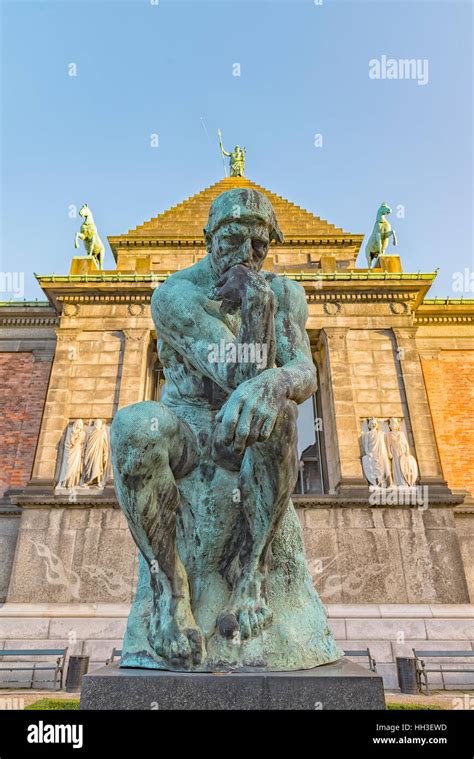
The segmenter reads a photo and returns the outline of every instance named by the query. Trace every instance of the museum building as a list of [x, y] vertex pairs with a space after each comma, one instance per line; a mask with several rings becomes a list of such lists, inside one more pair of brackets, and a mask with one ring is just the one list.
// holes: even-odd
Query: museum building
[[[300, 407], [299, 474], [293, 499], [302, 525], [307, 562], [338, 642], [346, 649], [370, 648], [387, 687], [397, 687], [395, 657], [411, 655], [414, 647], [472, 651], [474, 639], [474, 383], [474, 300], [430, 299], [428, 294], [437, 272], [404, 272], [398, 255], [383, 255], [372, 269], [355, 267], [364, 235], [347, 232], [242, 177], [232, 175], [126, 233], [108, 238], [116, 265], [113, 270], [100, 270], [92, 257], [76, 256], [67, 275], [37, 275], [45, 301], [0, 303], [0, 649], [68, 646], [69, 652], [90, 655], [90, 669], [102, 666], [114, 647], [120, 648], [137, 576], [137, 551], [115, 496], [107, 431], [117, 409], [146, 399], [159, 400], [163, 380], [149, 304], [153, 292], [172, 272], [192, 265], [206, 254], [203, 233], [212, 200], [233, 187], [252, 187], [270, 198], [285, 240], [271, 246], [264, 268], [298, 281], [305, 289], [309, 313], [307, 329], [319, 381], [316, 395]], [[77, 478], [70, 482], [67, 463], [73, 440], [79, 440]], [[384, 451], [387, 471], [379, 473], [375, 449]], [[453, 675], [455, 683], [473, 681], [467, 673]], [[441, 254], [433, 253], [434, 270]]]

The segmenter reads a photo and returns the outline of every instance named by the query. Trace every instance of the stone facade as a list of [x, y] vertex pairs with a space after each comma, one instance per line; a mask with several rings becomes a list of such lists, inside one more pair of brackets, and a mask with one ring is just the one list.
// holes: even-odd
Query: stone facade
[[[244, 179], [232, 176], [124, 235], [109, 238], [118, 268], [100, 273], [87, 259], [73, 260], [70, 275], [39, 278], [47, 304], [0, 305], [0, 381], [4, 392], [0, 408], [1, 463], [0, 548], [0, 601], [7, 601], [0, 619], [0, 648], [28, 640], [68, 641], [69, 625], [75, 632], [74, 644], [100, 664], [121, 641], [127, 610], [134, 593], [137, 570], [137, 552], [115, 498], [111, 472], [104, 488], [80, 489], [69, 494], [57, 488], [68, 426], [77, 419], [111, 421], [118, 408], [159, 395], [155, 329], [150, 314], [150, 296], [171, 271], [188, 266], [205, 254], [202, 233], [211, 200], [219, 193], [234, 186], [253, 186], [270, 196], [286, 239], [284, 245], [272, 247], [265, 266], [300, 281], [306, 291], [309, 313], [307, 328], [320, 381], [316, 405], [321, 422], [322, 493], [294, 496], [303, 529], [307, 558], [318, 592], [329, 609], [336, 636], [346, 649], [369, 644], [389, 685], [395, 684], [394, 656], [412, 641], [440, 640], [444, 649], [460, 636], [471, 647], [474, 588], [473, 424], [471, 420], [474, 301], [433, 301], [426, 298], [435, 273], [403, 273], [397, 256], [386, 257], [383, 269], [358, 269], [355, 264], [362, 236], [343, 231]], [[370, 490], [361, 464], [363, 430], [369, 418], [399, 419], [419, 470], [417, 502], [378, 502]]]
[[55, 328], [58, 323], [58, 316], [49, 303], [31, 303], [19, 304], [5, 303], [0, 305], [0, 535], [0, 603], [4, 602], [7, 596], [15, 552], [21, 512], [12, 502], [12, 496], [23, 491], [30, 479], [48, 387], [49, 376], [56, 343]]
[[0, 498], [8, 491], [22, 490], [29, 482], [48, 386], [49, 375], [56, 342], [54, 328], [58, 320], [55, 311], [47, 304], [36, 304], [20, 305], [4, 304], [0, 309], [0, 386], [2, 390], [0, 421], [0, 439], [2, 444], [0, 455]]
[[[412, 656], [412, 648], [473, 651], [474, 631], [474, 605], [412, 604], [328, 604], [327, 606], [329, 624], [341, 648], [349, 651], [368, 647], [376, 662], [377, 672], [382, 675], [386, 688], [397, 689], [396, 656]], [[120, 649], [130, 608], [129, 604], [96, 602], [89, 604], [6, 604], [0, 608], [1, 650], [55, 647], [68, 647], [68, 657], [72, 654], [82, 654], [90, 656], [89, 671], [102, 667], [114, 648]], [[472, 687], [472, 672], [444, 674], [446, 686]], [[441, 675], [431, 674], [430, 685], [441, 685]], [[26, 684], [30, 682], [31, 672], [22, 673]], [[353, 658], [357, 663], [361, 664], [361, 658]]]

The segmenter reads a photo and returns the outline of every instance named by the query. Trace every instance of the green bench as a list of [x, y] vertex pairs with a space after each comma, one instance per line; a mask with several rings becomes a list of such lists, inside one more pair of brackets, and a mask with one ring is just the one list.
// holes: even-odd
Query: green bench
[[[30, 684], [30, 688], [33, 688], [33, 684], [48, 682], [54, 682], [55, 690], [58, 683], [60, 690], [62, 687], [65, 662], [68, 648], [63, 649], [38, 649], [0, 650], [0, 675], [2, 671], [12, 672], [19, 671], [32, 671]], [[34, 677], [39, 672], [44, 672], [46, 671], [54, 671], [54, 676], [44, 680], [39, 680]], [[5, 662], [5, 658], [14, 657], [24, 657], [26, 656], [33, 658], [33, 662], [27, 661]], [[51, 663], [34, 661], [34, 658], [40, 656], [42, 657], [47, 656], [56, 657], [55, 663]], [[12, 679], [4, 680], [0, 677], [0, 687], [5, 683], [17, 683], [22, 682], [17, 679]]]

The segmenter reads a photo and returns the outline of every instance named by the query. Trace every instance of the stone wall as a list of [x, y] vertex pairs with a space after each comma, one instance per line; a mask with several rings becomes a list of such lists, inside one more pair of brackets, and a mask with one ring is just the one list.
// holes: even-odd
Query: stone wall
[[464, 574], [463, 563], [452, 509], [430, 508], [423, 511], [417, 508], [374, 508], [353, 506], [349, 508], [311, 508], [299, 510], [305, 543], [306, 559], [319, 595], [325, 603], [469, 603], [469, 595]]
[[328, 466], [328, 492], [351, 496], [355, 494], [355, 488], [367, 490], [368, 484], [363, 473], [361, 460], [362, 452], [361, 438], [364, 420], [373, 416], [384, 419], [394, 416], [401, 420], [401, 429], [405, 429], [410, 448], [417, 461], [419, 472], [419, 483], [430, 488], [430, 501], [435, 497], [449, 499], [450, 493], [444, 480], [416, 342], [416, 329], [409, 324], [391, 321], [379, 305], [381, 316], [375, 314], [366, 319], [367, 329], [348, 329], [347, 319], [335, 315], [332, 326], [324, 325], [315, 344], [314, 356], [320, 381], [323, 424]]
[[81, 418], [86, 424], [92, 419], [100, 419], [105, 423], [110, 423], [117, 409], [144, 398], [149, 339], [151, 335], [150, 318], [142, 305], [138, 306], [140, 317], [132, 317], [125, 301], [122, 305], [98, 304], [93, 300], [84, 305], [69, 304], [61, 318], [61, 325], [57, 332], [57, 342], [33, 472], [34, 482], [41, 482], [51, 488], [57, 483], [64, 436], [70, 421]]
[[48, 384], [51, 362], [45, 355], [37, 356], [32, 352], [1, 351], [0, 356], [0, 387], [2, 391], [0, 399], [0, 603], [4, 602], [7, 596], [20, 522], [20, 516], [10, 504], [10, 494], [25, 487], [30, 479]]
[[[369, 648], [376, 661], [377, 671], [383, 677], [386, 688], [397, 689], [396, 656], [412, 656], [412, 648], [473, 651], [474, 647], [474, 605], [412, 604], [329, 604], [327, 608], [329, 623], [338, 642], [343, 650]], [[0, 607], [0, 661], [2, 649], [18, 649], [56, 647], [68, 647], [68, 654], [84, 654], [90, 657], [89, 672], [101, 667], [110, 656], [114, 647], [121, 649], [129, 608], [129, 604], [109, 603], [85, 604], [11, 604]], [[446, 684], [468, 689], [474, 686], [474, 672], [470, 671], [445, 675]], [[440, 675], [432, 674], [429, 682], [435, 687], [440, 684]], [[31, 672], [19, 673], [18, 678], [29, 684]], [[367, 660], [357, 657], [352, 660], [367, 667]], [[472, 666], [472, 658], [461, 660]]]
[[102, 418], [110, 420], [117, 409], [124, 339], [123, 335], [120, 331], [84, 330], [78, 336], [74, 343], [66, 342], [60, 343], [59, 348], [62, 352], [63, 361], [72, 363], [69, 379], [63, 379], [63, 388], [67, 395], [69, 419], [84, 418]]
[[[318, 591], [324, 603], [470, 603], [457, 533], [452, 510], [447, 508], [382, 508], [358, 507], [353, 504], [350, 508], [333, 506], [297, 509], [302, 525], [307, 563]], [[109, 508], [79, 508], [68, 506], [51, 508], [26, 508], [23, 513], [8, 598], [9, 602], [34, 603], [39, 600], [52, 603], [130, 602], [134, 591], [137, 569], [137, 552], [121, 510]]]
[[8, 602], [33, 603], [39, 601], [53, 603], [131, 602], [136, 582], [138, 565], [137, 552], [125, 518], [120, 510], [109, 508], [27, 508], [23, 512], [8, 597]]
[[19, 514], [8, 514], [2, 513], [0, 520], [0, 604], [4, 603], [7, 597], [13, 563], [14, 559], [18, 533], [20, 522]]
[[455, 513], [455, 522], [463, 564], [471, 602], [474, 603], [474, 510], [473, 505], [458, 509]]
[[12, 497], [23, 490], [30, 480], [48, 386], [52, 359], [55, 347], [55, 328], [58, 316], [49, 303], [1, 303], [0, 314], [0, 603], [4, 602], [7, 596], [20, 522], [20, 511], [12, 502]]
[[[468, 347], [470, 338], [464, 336], [444, 354], [439, 348], [447, 338], [431, 327], [414, 326], [412, 313], [420, 284], [415, 279], [393, 283], [389, 281], [348, 283], [337, 280], [307, 289], [310, 316], [307, 328], [319, 375], [330, 493], [299, 507], [309, 569], [322, 600], [329, 605], [372, 605], [465, 604], [474, 598], [474, 513], [469, 505], [459, 509], [442, 479], [450, 476], [452, 488], [471, 488], [472, 476], [468, 447], [471, 443], [469, 405], [450, 415], [453, 398], [457, 407], [469, 397]], [[60, 329], [43, 328], [43, 361], [34, 358], [30, 328], [9, 334], [5, 327], [0, 347], [10, 389], [5, 414], [20, 457], [7, 450], [8, 487], [24, 487], [28, 480], [26, 451], [34, 452], [33, 425], [28, 422], [28, 410], [36, 403], [39, 424], [54, 346], [55, 351], [31, 483], [18, 501], [23, 508], [18, 540], [15, 548], [19, 519], [5, 512], [0, 521], [0, 547], [6, 556], [0, 576], [0, 601], [6, 596], [8, 604], [71, 604], [79, 610], [89, 604], [131, 604], [137, 575], [137, 553], [125, 519], [116, 504], [110, 481], [105, 491], [69, 503], [66, 495], [55, 492], [65, 430], [73, 418], [111, 420], [117, 409], [146, 398], [150, 372], [149, 355], [155, 336], [149, 310], [149, 285], [120, 281], [99, 292], [94, 283], [81, 285], [85, 292], [58, 292]], [[411, 450], [419, 463], [421, 482], [429, 487], [429, 507], [369, 506], [368, 486], [362, 471], [360, 438], [363, 419], [372, 416], [403, 418]], [[102, 651], [123, 634], [100, 623], [100, 630], [81, 628], [83, 650], [98, 637]], [[380, 643], [379, 657], [394, 669], [395, 642], [374, 629], [374, 641]], [[359, 639], [358, 627], [335, 620], [338, 638], [353, 642]], [[63, 628], [50, 624], [45, 634], [61, 639]], [[28, 434], [17, 423], [23, 412]], [[461, 456], [456, 457], [448, 429]], [[416, 640], [421, 629], [414, 627], [412, 639]], [[451, 335], [451, 325], [442, 328]]]
[[[470, 651], [474, 649], [474, 605], [436, 604], [353, 604], [328, 604], [329, 625], [343, 650], [354, 650], [368, 647], [376, 662], [377, 672], [383, 676], [385, 688], [398, 689], [396, 657], [413, 657], [413, 648], [424, 650]], [[466, 672], [444, 674], [446, 686], [469, 689], [474, 687], [474, 673], [472, 669], [472, 657], [455, 659], [461, 665], [466, 663]], [[442, 686], [440, 674], [434, 673], [429, 676], [430, 686]], [[358, 658], [353, 660], [365, 664], [365, 660]]]

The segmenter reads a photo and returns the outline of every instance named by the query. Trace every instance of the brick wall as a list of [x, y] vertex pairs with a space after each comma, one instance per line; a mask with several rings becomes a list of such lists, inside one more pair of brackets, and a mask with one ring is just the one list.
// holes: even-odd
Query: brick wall
[[0, 497], [7, 489], [24, 487], [30, 478], [47, 388], [51, 365], [50, 361], [37, 361], [32, 353], [0, 353]]
[[438, 358], [422, 358], [422, 366], [444, 475], [451, 488], [467, 489], [474, 493], [474, 424], [473, 420], [474, 394], [474, 351], [454, 350], [452, 351], [441, 351]]

